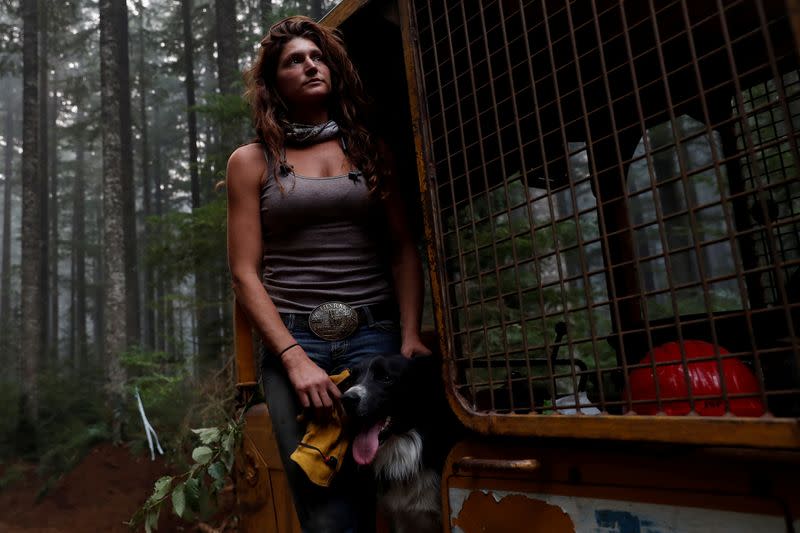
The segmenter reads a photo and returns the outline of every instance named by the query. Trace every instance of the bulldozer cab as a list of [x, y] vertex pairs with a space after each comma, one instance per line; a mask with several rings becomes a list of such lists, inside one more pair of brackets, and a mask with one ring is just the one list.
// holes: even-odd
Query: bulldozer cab
[[527, 0], [344, 0], [322, 22], [339, 28], [374, 103], [378, 132], [393, 150], [412, 222], [427, 252], [429, 330], [443, 361], [442, 380], [452, 409], [473, 436], [452, 449], [441, 480], [447, 531], [794, 531], [800, 524], [796, 484], [800, 443], [800, 185], [798, 178], [798, 141], [800, 129], [800, 4], [794, 0], [651, 0], [647, 2]]

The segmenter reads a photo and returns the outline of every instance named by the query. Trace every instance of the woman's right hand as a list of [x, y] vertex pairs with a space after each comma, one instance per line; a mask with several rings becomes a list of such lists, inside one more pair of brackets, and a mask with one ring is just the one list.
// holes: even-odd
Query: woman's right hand
[[331, 380], [327, 373], [311, 360], [301, 346], [297, 345], [281, 355], [281, 360], [287, 372], [289, 379], [297, 394], [303, 407], [326, 408], [333, 408], [334, 401], [338, 401], [341, 393], [338, 388]]

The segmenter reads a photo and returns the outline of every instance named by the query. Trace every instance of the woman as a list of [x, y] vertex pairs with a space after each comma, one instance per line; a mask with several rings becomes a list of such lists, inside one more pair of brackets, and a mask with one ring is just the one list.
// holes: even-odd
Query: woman
[[371, 138], [360, 115], [365, 109], [361, 83], [338, 35], [304, 17], [291, 17], [276, 23], [262, 41], [255, 64], [245, 74], [246, 91], [259, 141], [236, 149], [228, 161], [228, 252], [234, 292], [263, 339], [263, 382], [274, 428], [299, 517], [305, 531], [368, 531], [374, 527], [374, 489], [346, 462], [330, 489], [315, 487], [289, 458], [305, 431], [296, 418], [303, 408], [331, 409], [340, 393], [329, 377], [376, 353], [399, 352], [408, 357], [430, 353], [419, 338], [422, 293], [421, 262], [407, 226], [399, 194], [394, 191], [384, 152]]

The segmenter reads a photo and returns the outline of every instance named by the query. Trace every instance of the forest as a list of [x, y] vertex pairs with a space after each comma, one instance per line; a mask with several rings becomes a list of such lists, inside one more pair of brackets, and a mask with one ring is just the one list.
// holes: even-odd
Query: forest
[[34, 465], [43, 488], [70, 470], [98, 443], [124, 444], [142, 455], [149, 448], [137, 396], [166, 453], [178, 463], [194, 446], [191, 428], [215, 426], [227, 422], [234, 400], [231, 320], [232, 296], [225, 253], [225, 166], [229, 153], [252, 137], [241, 76], [271, 22], [297, 13], [320, 19], [337, 1], [321, 0], [0, 0], [0, 193], [2, 197], [0, 281], [0, 492], [20, 479], [19, 461]]

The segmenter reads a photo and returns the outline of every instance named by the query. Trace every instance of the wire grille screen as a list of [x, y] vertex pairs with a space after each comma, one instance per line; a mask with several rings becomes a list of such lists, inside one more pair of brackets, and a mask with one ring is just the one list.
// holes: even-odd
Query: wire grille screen
[[800, 185], [797, 175], [800, 81], [796, 51], [784, 1], [719, 1], [474, 1], [414, 0], [414, 8], [434, 172], [429, 190], [435, 213], [446, 317], [458, 392], [475, 412], [593, 414], [800, 415], [800, 323]]

